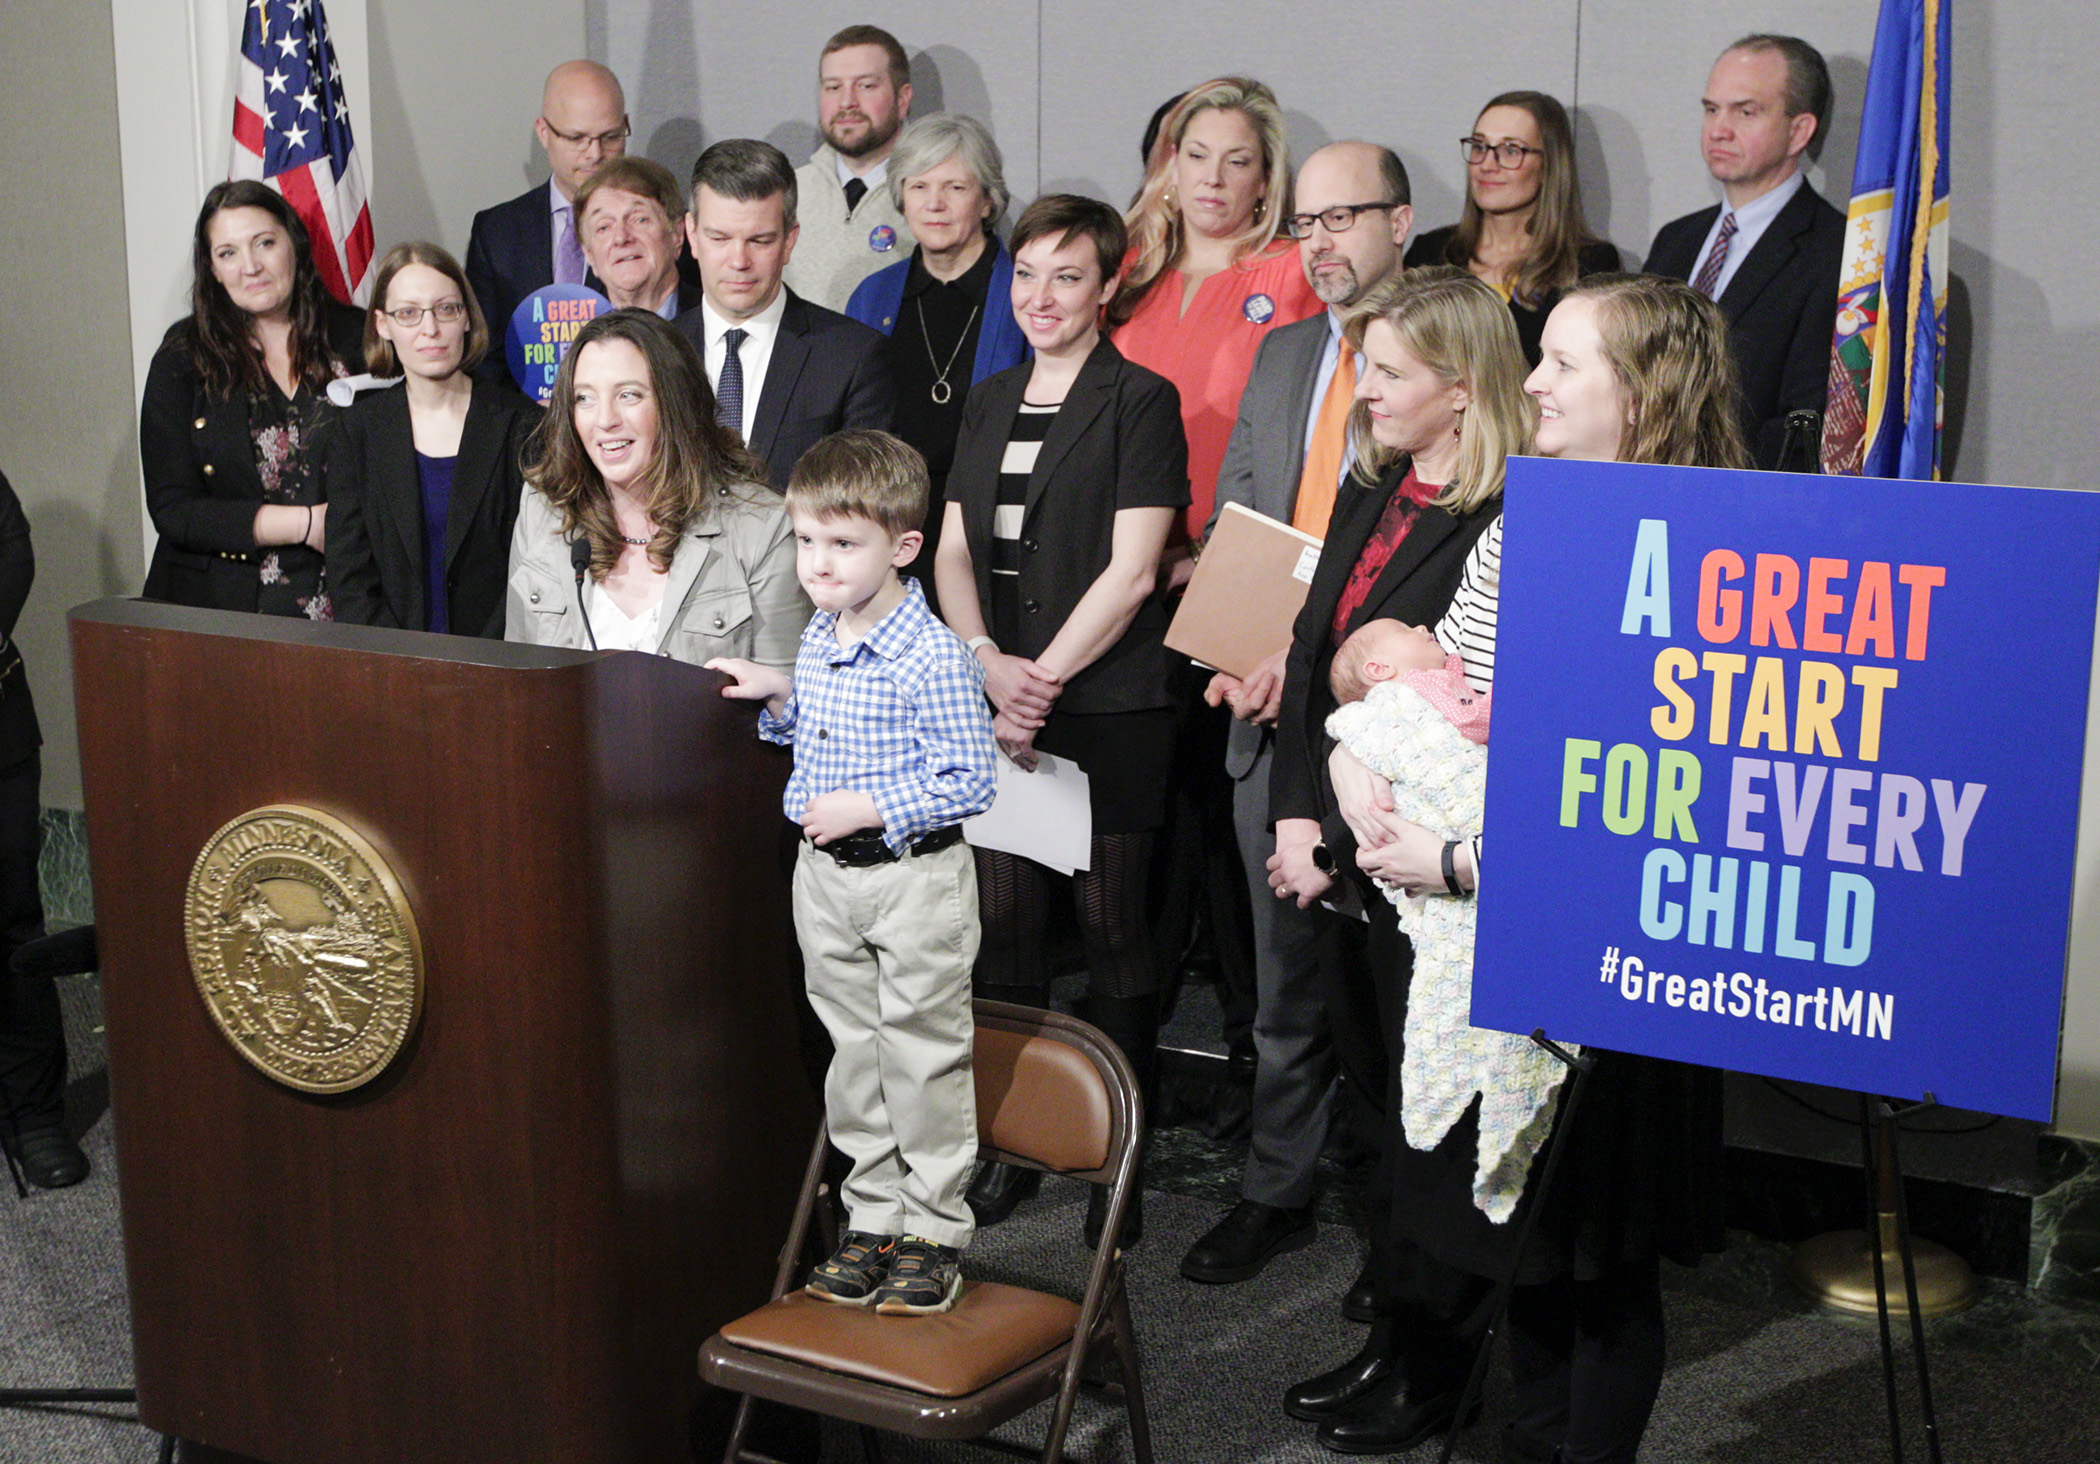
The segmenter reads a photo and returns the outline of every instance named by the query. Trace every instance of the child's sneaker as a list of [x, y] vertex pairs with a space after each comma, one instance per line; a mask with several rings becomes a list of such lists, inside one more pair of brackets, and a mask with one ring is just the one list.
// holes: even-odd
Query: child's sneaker
[[866, 1306], [874, 1302], [897, 1258], [899, 1248], [896, 1238], [849, 1231], [843, 1237], [837, 1251], [832, 1257], [815, 1268], [805, 1289], [809, 1294], [822, 1300], [853, 1306]]
[[887, 1276], [876, 1295], [876, 1312], [886, 1315], [920, 1315], [944, 1313], [953, 1307], [961, 1291], [960, 1250], [908, 1235], [899, 1242]]

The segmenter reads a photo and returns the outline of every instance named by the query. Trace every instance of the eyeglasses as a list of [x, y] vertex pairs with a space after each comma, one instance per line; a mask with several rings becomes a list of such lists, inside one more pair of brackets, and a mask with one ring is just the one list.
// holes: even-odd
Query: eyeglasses
[[1342, 233], [1352, 228], [1361, 214], [1376, 210], [1389, 210], [1401, 205], [1393, 201], [1376, 202], [1335, 206], [1317, 213], [1304, 213], [1288, 216], [1283, 222], [1284, 230], [1291, 239], [1300, 240], [1310, 237], [1316, 225], [1324, 226], [1329, 233]]
[[1491, 144], [1478, 137], [1470, 136], [1458, 140], [1466, 164], [1479, 165], [1491, 154], [1503, 167], [1513, 169], [1521, 165], [1526, 155], [1543, 155], [1543, 149], [1529, 147], [1512, 140]]
[[625, 122], [618, 128], [604, 133], [594, 134], [579, 132], [573, 133], [561, 130], [542, 117], [541, 121], [551, 135], [572, 148], [583, 149], [594, 142], [607, 151], [622, 144], [631, 136], [632, 127]]
[[446, 300], [428, 307], [405, 305], [385, 310], [384, 313], [400, 327], [413, 330], [419, 326], [427, 313], [433, 315], [440, 324], [453, 324], [465, 318], [468, 313], [466, 305], [460, 300]]

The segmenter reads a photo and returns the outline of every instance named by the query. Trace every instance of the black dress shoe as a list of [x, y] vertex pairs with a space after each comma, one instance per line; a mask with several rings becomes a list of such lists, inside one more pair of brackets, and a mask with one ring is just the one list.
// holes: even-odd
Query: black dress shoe
[[[1404, 1453], [1450, 1430], [1456, 1414], [1458, 1393], [1443, 1393], [1423, 1400], [1411, 1397], [1402, 1378], [1395, 1376], [1319, 1427], [1316, 1437], [1321, 1447], [1344, 1455]], [[1465, 1423], [1470, 1424], [1479, 1418], [1480, 1408], [1476, 1402]]]
[[1395, 1377], [1399, 1363], [1390, 1324], [1376, 1328], [1363, 1350], [1338, 1366], [1288, 1388], [1282, 1405], [1289, 1416], [1308, 1422], [1324, 1422], [1347, 1411], [1351, 1406], [1379, 1389], [1387, 1380]]
[[23, 1130], [17, 1143], [10, 1145], [28, 1183], [43, 1189], [70, 1187], [86, 1178], [90, 1170], [89, 1159], [62, 1127], [46, 1126]]
[[[1088, 1205], [1082, 1228], [1082, 1240], [1089, 1250], [1098, 1250], [1105, 1222], [1109, 1188], [1102, 1185], [1090, 1185]], [[1129, 1193], [1120, 1229], [1119, 1246], [1127, 1251], [1142, 1239], [1143, 1208], [1141, 1187], [1133, 1185]]]
[[1008, 1218], [1023, 1201], [1033, 1196], [1040, 1187], [1042, 1171], [999, 1163], [988, 1163], [980, 1167], [965, 1196], [978, 1228], [993, 1227]]
[[1377, 1295], [1373, 1277], [1373, 1263], [1367, 1260], [1354, 1282], [1342, 1298], [1341, 1309], [1345, 1319], [1362, 1323], [1374, 1322], [1377, 1318]]
[[1259, 1274], [1273, 1256], [1310, 1245], [1317, 1229], [1310, 1207], [1282, 1208], [1244, 1199], [1191, 1247], [1180, 1266], [1182, 1276], [1208, 1285], [1245, 1281]]

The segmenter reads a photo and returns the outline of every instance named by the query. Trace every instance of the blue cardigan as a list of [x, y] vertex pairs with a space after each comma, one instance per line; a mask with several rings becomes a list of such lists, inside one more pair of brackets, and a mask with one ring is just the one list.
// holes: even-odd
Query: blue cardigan
[[[994, 258], [979, 342], [973, 364], [972, 385], [997, 372], [1030, 360], [1032, 353], [1009, 305], [1014, 267], [1010, 256], [996, 236], [987, 236]], [[852, 294], [844, 313], [888, 336], [894, 329], [912, 259], [908, 257], [865, 278]]]

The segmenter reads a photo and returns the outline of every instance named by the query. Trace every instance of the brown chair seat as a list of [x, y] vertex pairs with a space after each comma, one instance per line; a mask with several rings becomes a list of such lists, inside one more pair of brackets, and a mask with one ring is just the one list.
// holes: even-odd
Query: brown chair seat
[[732, 1346], [922, 1394], [953, 1398], [978, 1392], [1071, 1340], [1081, 1309], [1072, 1301], [1023, 1288], [967, 1279], [955, 1309], [945, 1314], [914, 1317], [884, 1317], [867, 1308], [849, 1308], [795, 1291], [721, 1328], [721, 1339]]

